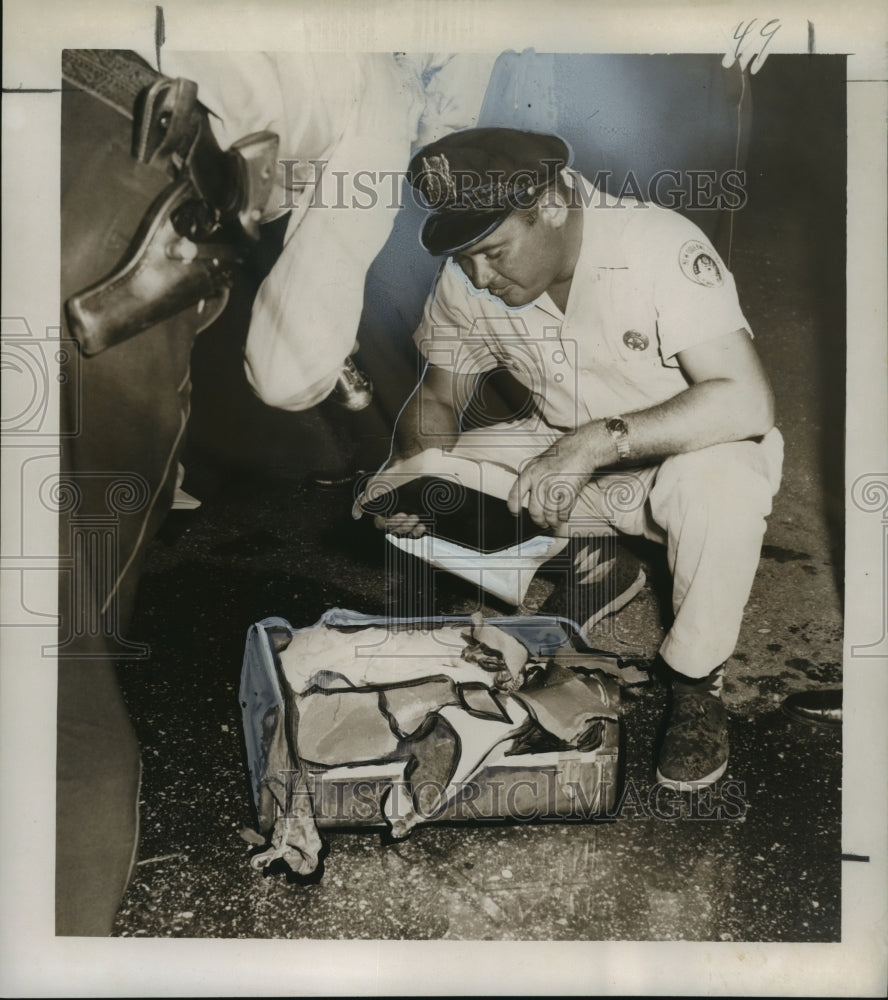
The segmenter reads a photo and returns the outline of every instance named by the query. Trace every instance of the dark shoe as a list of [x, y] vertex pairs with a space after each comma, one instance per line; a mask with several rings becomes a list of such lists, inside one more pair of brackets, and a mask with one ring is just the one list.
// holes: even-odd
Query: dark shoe
[[811, 725], [819, 725], [831, 727], [841, 727], [843, 718], [843, 692], [841, 688], [817, 689], [790, 694], [783, 702], [782, 709], [785, 714], [794, 720]]
[[547, 573], [558, 569], [563, 575], [562, 580], [540, 609], [540, 613], [561, 615], [580, 625], [581, 632], [586, 633], [605, 617], [617, 612], [631, 601], [645, 586], [646, 576], [638, 558], [621, 545], [616, 537], [608, 536], [603, 538], [573, 539], [565, 552], [551, 560], [546, 567]]
[[672, 686], [672, 707], [668, 726], [659, 755], [657, 779], [661, 784], [678, 791], [692, 791], [710, 785], [723, 775], [727, 767], [729, 752], [727, 725], [727, 713], [720, 696], [724, 665], [698, 681], [677, 674]]

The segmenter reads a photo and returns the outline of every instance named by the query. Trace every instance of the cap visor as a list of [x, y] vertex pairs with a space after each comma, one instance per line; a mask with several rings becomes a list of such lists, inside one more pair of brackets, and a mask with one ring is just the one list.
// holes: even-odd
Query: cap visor
[[503, 209], [480, 213], [476, 212], [447, 212], [435, 213], [428, 218], [423, 226], [420, 239], [423, 246], [431, 255], [440, 256], [454, 253], [469, 247], [489, 234], [505, 219], [512, 209], [508, 207]]

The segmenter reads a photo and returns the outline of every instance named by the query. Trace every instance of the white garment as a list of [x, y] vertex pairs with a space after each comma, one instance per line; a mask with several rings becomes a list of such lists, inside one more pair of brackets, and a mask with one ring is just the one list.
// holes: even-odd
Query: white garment
[[334, 628], [311, 628], [295, 631], [288, 646], [279, 654], [284, 677], [293, 693], [302, 694], [315, 680], [317, 674], [327, 670], [344, 678], [341, 686], [362, 687], [391, 684], [401, 684], [445, 676], [456, 683], [493, 687], [495, 673], [463, 658], [467, 643], [463, 637], [469, 627], [463, 624], [419, 631], [415, 630], [400, 632], [387, 627], [369, 627], [347, 635]]
[[[539, 417], [462, 433], [452, 450], [455, 456], [480, 462], [494, 461], [518, 472], [527, 460], [547, 449], [564, 431], [593, 420], [650, 407], [677, 395], [689, 385], [674, 356], [686, 348], [749, 326], [740, 309], [732, 276], [700, 230], [678, 214], [630, 199], [617, 200], [599, 193], [576, 174], [568, 175], [586, 191], [582, 245], [564, 315], [546, 294], [526, 306], [511, 308], [489, 293], [476, 289], [452, 260], [443, 265], [414, 340], [431, 364], [464, 374], [479, 373], [502, 364], [533, 393]], [[668, 458], [658, 465], [595, 476], [581, 491], [563, 534], [582, 537], [608, 535], [616, 530], [665, 543], [673, 582], [673, 623], [659, 652], [671, 667], [689, 676], [703, 676], [724, 661], [734, 649], [759, 559], [765, 522], [780, 481], [784, 441], [776, 427], [760, 443], [749, 441], [721, 444]]]
[[212, 113], [213, 131], [223, 149], [250, 132], [269, 130], [280, 135], [278, 180], [265, 211], [264, 222], [290, 211], [282, 253], [256, 295], [246, 347], [245, 366], [250, 384], [266, 404], [293, 411], [309, 408], [330, 394], [344, 359], [354, 350], [362, 308], [366, 273], [392, 229], [412, 148], [454, 129], [475, 125], [495, 55], [399, 55], [384, 53], [163, 53], [163, 73], [197, 81], [199, 99]]
[[443, 265], [414, 339], [420, 352], [432, 363], [446, 370], [477, 374], [501, 365], [533, 393], [537, 410], [551, 427], [573, 429], [579, 424], [659, 404], [689, 387], [675, 357], [683, 349], [749, 326], [739, 306], [734, 280], [700, 229], [679, 214], [632, 198], [619, 199], [600, 192], [576, 173], [565, 172], [583, 198], [583, 239], [564, 314], [546, 294], [526, 305], [512, 308], [485, 290], [478, 290], [451, 258]]
[[[760, 442], [748, 441], [725, 443], [670, 457], [658, 465], [595, 476], [579, 493], [579, 499], [561, 533], [574, 537], [598, 537], [618, 531], [666, 544], [667, 559], [673, 580], [672, 604], [675, 618], [659, 652], [671, 667], [689, 676], [702, 677], [732, 655], [759, 561], [761, 545], [772, 498], [779, 488], [783, 457], [783, 438], [775, 427]], [[541, 422], [527, 421], [521, 424], [499, 425], [462, 434], [452, 450], [460, 458], [487, 461], [493, 452], [501, 464], [508, 462], [517, 472], [527, 460], [545, 450], [562, 435]], [[582, 607], [566, 617], [584, 621]]]

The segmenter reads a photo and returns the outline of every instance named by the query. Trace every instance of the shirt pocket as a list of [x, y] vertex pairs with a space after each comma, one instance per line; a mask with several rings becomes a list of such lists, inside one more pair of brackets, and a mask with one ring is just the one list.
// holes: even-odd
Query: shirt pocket
[[605, 338], [613, 362], [623, 365], [628, 365], [637, 370], [662, 365], [657, 332], [656, 314], [649, 289], [644, 289], [630, 269], [612, 271], [608, 277], [607, 315], [604, 319]]

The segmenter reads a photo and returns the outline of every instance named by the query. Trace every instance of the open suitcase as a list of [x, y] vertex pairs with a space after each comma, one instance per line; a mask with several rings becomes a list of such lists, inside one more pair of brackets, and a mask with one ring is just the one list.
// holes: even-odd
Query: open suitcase
[[267, 618], [248, 629], [240, 692], [248, 765], [260, 832], [268, 848], [251, 859], [257, 869], [281, 858], [300, 876], [315, 873], [323, 846], [319, 829], [341, 827], [382, 827], [395, 839], [404, 838], [421, 822], [586, 820], [610, 812], [616, 799], [619, 731], [619, 692], [613, 660], [590, 651], [569, 620], [548, 617], [392, 619], [332, 608], [312, 627], [297, 629], [281, 618]]

